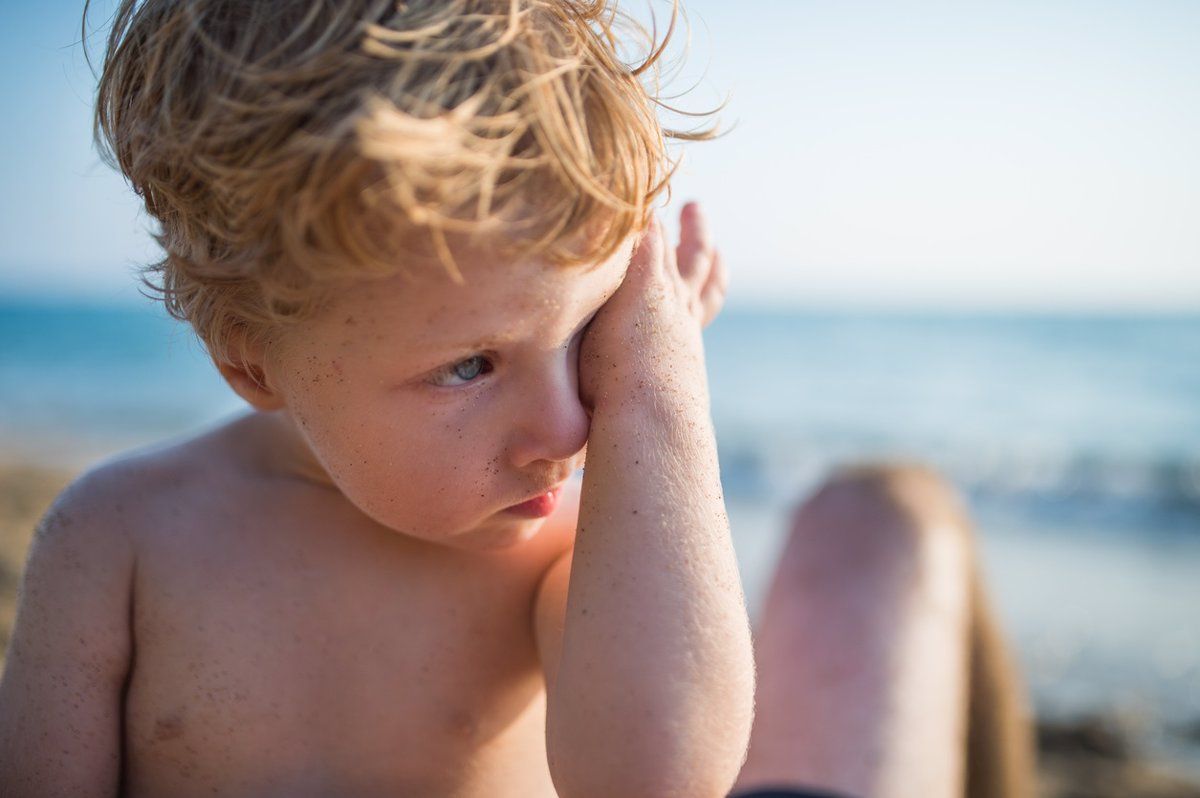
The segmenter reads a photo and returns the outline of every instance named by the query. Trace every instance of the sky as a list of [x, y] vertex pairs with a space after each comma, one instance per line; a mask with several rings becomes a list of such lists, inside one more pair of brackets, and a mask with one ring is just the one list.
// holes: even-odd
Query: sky
[[[694, 111], [729, 100], [719, 117], [726, 136], [684, 147], [668, 217], [687, 199], [698, 199], [706, 210], [731, 276], [730, 303], [836, 309], [968, 311], [1168, 312], [1200, 310], [1200, 42], [1200, 2], [1175, 2], [851, 2], [847, 0], [690, 0], [688, 51], [668, 91], [694, 87], [676, 102]], [[100, 162], [90, 140], [93, 81], [78, 41], [82, 0], [8, 4], [0, 34], [0, 99], [8, 117], [0, 130], [0, 294], [68, 296], [107, 301], [138, 300], [132, 269], [157, 257], [148, 219], [124, 181]], [[106, 19], [116, 0], [94, 0], [93, 20]], [[646, 1], [623, 4], [644, 19]], [[93, 53], [102, 50], [102, 31], [91, 39]], [[661, 25], [665, 5], [654, 0]]]

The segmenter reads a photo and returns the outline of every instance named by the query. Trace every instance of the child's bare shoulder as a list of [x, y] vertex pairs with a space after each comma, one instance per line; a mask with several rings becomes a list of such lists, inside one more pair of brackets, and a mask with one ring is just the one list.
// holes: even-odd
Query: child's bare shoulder
[[35, 582], [27, 587], [37, 588], [37, 581], [48, 582], [51, 589], [58, 581], [68, 578], [73, 565], [86, 565], [89, 572], [96, 573], [103, 569], [129, 571], [136, 554], [137, 541], [151, 516], [172, 487], [179, 484], [177, 467], [158, 450], [134, 451], [111, 457], [83, 471], [58, 494], [41, 517], [34, 531], [26, 564], [25, 582]]
[[[42, 581], [51, 590], [68, 577], [71, 564], [84, 559], [89, 573], [98, 574], [105, 568], [113, 574], [122, 573], [130, 583], [135, 561], [167, 536], [196, 530], [195, 520], [206, 504], [210, 508], [231, 496], [230, 486], [250, 487], [252, 473], [244, 465], [244, 456], [230, 443], [247, 433], [245, 418], [228, 422], [203, 433], [119, 453], [83, 471], [55, 498], [35, 528], [28, 559], [26, 581]], [[125, 584], [121, 590], [126, 593], [133, 585]]]
[[93, 534], [113, 534], [127, 537], [136, 531], [142, 519], [148, 519], [158, 511], [167, 510], [182, 497], [199, 492], [211, 479], [222, 472], [227, 473], [232, 462], [228, 446], [222, 442], [244, 421], [236, 420], [199, 434], [126, 451], [112, 456], [90, 467], [74, 479], [57, 497], [43, 519], [43, 524], [57, 530], [74, 526], [74, 520], [86, 519]]
[[252, 414], [231, 419], [201, 432], [120, 453], [88, 469], [65, 489], [50, 509], [55, 519], [87, 518], [94, 534], [118, 535], [140, 544], [151, 543], [147, 538], [165, 525], [179, 527], [181, 516], [202, 506], [209, 512], [219, 512], [234, 487], [250, 488], [265, 476], [253, 463], [257, 423]]

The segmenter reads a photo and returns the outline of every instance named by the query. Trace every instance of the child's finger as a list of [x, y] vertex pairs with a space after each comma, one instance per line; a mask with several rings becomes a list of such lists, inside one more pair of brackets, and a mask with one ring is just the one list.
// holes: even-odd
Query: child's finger
[[702, 326], [707, 326], [719, 313], [724, 304], [728, 286], [728, 277], [720, 251], [713, 251], [713, 262], [711, 272], [701, 292], [701, 301], [703, 308]]
[[702, 296], [715, 292], [726, 293], [728, 288], [728, 274], [723, 259], [719, 250], [714, 250], [711, 257], [712, 265], [701, 291]]
[[712, 274], [710, 277], [709, 284], [714, 286], [723, 295], [727, 293], [729, 284], [728, 273], [723, 258], [718, 250], [714, 250], [713, 255], [713, 265]]
[[678, 271], [677, 250], [668, 246], [667, 233], [659, 222], [659, 232], [662, 251], [663, 266], [667, 274], [672, 274]]
[[694, 288], [699, 289], [708, 278], [711, 267], [711, 258], [714, 247], [708, 225], [698, 203], [689, 201], [681, 210], [680, 242], [676, 250], [676, 256], [679, 273]]
[[703, 317], [701, 323], [701, 327], [707, 327], [719, 314], [724, 304], [725, 298], [724, 294], [713, 294], [702, 303], [703, 309]]

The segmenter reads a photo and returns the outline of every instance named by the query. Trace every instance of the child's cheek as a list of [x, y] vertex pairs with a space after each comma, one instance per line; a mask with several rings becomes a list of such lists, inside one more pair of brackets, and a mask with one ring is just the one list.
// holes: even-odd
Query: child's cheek
[[494, 510], [497, 467], [489, 461], [485, 442], [473, 436], [470, 427], [451, 416], [412, 406], [376, 409], [375, 422], [358, 429], [345, 430], [357, 440], [342, 450], [344, 493], [365, 512], [387, 527], [423, 537], [436, 538], [458, 533]]

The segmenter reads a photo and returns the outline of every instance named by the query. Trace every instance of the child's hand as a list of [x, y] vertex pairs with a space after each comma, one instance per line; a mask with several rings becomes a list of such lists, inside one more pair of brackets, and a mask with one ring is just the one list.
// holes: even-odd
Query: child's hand
[[719, 313], [724, 303], [728, 285], [728, 278], [721, 256], [714, 243], [705, 217], [697, 202], [688, 202], [681, 210], [681, 225], [680, 242], [672, 254], [669, 250], [664, 254], [672, 261], [685, 284], [691, 289], [689, 303], [705, 328]]
[[618, 398], [629, 398], [633, 393], [645, 398], [646, 392], [674, 388], [691, 397], [708, 396], [700, 329], [717, 316], [725, 300], [727, 276], [697, 203], [689, 203], [682, 208], [680, 242], [673, 252], [666, 246], [660, 222], [654, 218], [636, 245], [626, 276], [617, 291], [594, 317], [581, 347], [579, 384], [581, 398], [590, 408], [617, 392]]

